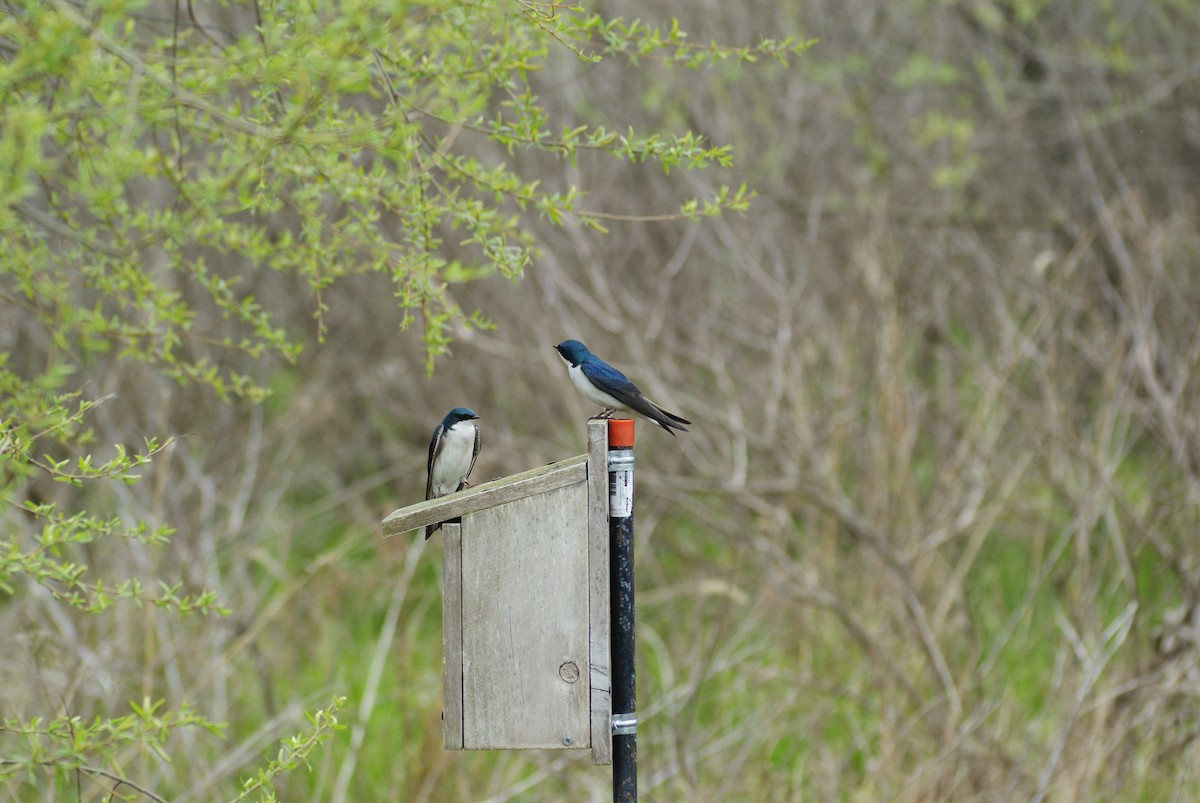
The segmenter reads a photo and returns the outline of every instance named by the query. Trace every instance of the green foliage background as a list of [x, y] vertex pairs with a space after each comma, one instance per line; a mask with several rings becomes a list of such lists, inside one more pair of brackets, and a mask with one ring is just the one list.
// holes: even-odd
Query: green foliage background
[[1196, 207], [1200, 14], [1188, 4], [978, 2], [606, 3], [584, 8], [528, 3], [157, 4], [52, 1], [0, 5], [0, 628], [0, 788], [13, 800], [414, 800], [607, 799], [608, 773], [574, 752], [450, 754], [440, 750], [439, 563], [418, 538], [379, 539], [378, 519], [421, 495], [427, 434], [446, 409], [464, 403], [483, 413], [486, 438], [477, 481], [577, 453], [587, 406], [570, 391], [550, 344], [578, 336], [698, 426], [677, 440], [640, 428], [638, 508], [642, 793], [656, 799], [1165, 799], [1197, 797], [1197, 502], [1200, 486], [1200, 230]]

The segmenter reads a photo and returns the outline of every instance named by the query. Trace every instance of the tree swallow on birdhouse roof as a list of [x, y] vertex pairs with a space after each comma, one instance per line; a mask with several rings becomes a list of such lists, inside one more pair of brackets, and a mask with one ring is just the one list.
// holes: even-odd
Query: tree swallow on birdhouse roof
[[603, 406], [604, 410], [595, 417], [600, 418], [610, 418], [617, 409], [637, 413], [674, 435], [674, 430], [689, 431], [682, 424], [693, 423], [663, 409], [645, 397], [638, 388], [622, 373], [592, 353], [578, 340], [566, 340], [554, 347], [567, 364], [570, 378], [578, 390], [588, 399]]
[[[475, 423], [479, 418], [472, 410], [457, 406], [448, 413], [434, 431], [428, 450], [426, 500], [436, 498], [464, 489], [468, 485], [467, 479], [474, 465], [481, 448], [480, 430]], [[425, 539], [429, 539], [441, 526], [441, 522], [426, 527]]]

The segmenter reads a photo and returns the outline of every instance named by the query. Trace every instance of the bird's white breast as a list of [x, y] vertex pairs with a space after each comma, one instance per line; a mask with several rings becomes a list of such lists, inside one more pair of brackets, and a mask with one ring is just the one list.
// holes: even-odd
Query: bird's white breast
[[568, 370], [571, 381], [584, 397], [600, 405], [610, 409], [626, 409], [624, 405], [610, 395], [601, 391], [593, 385], [583, 372], [580, 366], [573, 366], [569, 365]]
[[432, 469], [431, 484], [431, 495], [436, 498], [456, 491], [470, 468], [473, 455], [476, 429], [471, 422], [458, 422], [443, 433], [439, 452], [435, 459]]

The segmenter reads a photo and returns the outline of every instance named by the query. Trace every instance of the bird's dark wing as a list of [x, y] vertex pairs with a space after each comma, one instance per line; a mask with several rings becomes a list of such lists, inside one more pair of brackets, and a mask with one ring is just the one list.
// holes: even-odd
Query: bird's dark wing
[[684, 424], [692, 424], [692, 422], [668, 411], [655, 404], [655, 407], [667, 417], [676, 422]]
[[625, 403], [628, 398], [641, 396], [641, 391], [624, 374], [605, 362], [593, 356], [580, 364], [580, 368], [585, 377], [598, 389]]
[[440, 451], [442, 444], [442, 437], [444, 433], [444, 429], [440, 424], [434, 431], [429, 447], [427, 462], [427, 469], [426, 500], [430, 499], [432, 490], [432, 471], [435, 460]]
[[639, 393], [635, 398], [625, 401], [630, 408], [657, 423], [665, 430], [671, 434], [675, 434], [673, 430], [688, 431], [684, 424], [690, 424], [691, 422], [665, 410]]
[[[444, 426], [439, 425], [435, 430], [429, 446], [427, 466], [426, 500], [430, 499], [432, 491], [432, 472], [434, 463], [443, 445]], [[425, 529], [425, 540], [429, 540], [433, 533], [441, 528], [441, 522], [431, 525], [427, 525]]]
[[480, 428], [476, 425], [472, 459], [467, 471], [459, 485], [458, 490], [462, 490], [466, 487], [468, 479], [472, 471], [481, 449], [482, 440]]
[[691, 422], [661, 408], [645, 397], [637, 386], [618, 370], [597, 358], [592, 358], [581, 365], [582, 372], [596, 388], [611, 396], [632, 410], [659, 424], [663, 428], [672, 434], [672, 428], [687, 431], [681, 424], [690, 424]]

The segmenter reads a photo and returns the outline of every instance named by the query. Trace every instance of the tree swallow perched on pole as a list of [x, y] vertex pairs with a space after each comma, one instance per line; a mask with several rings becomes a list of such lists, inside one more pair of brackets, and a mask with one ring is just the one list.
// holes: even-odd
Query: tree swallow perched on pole
[[604, 410], [595, 417], [608, 419], [617, 409], [638, 413], [673, 435], [673, 429], [688, 431], [682, 424], [693, 423], [663, 409], [645, 397], [638, 388], [624, 374], [593, 354], [578, 340], [566, 340], [554, 347], [567, 364], [570, 378], [578, 390], [588, 399], [603, 406]]
[[[426, 499], [437, 498], [463, 489], [481, 448], [480, 430], [474, 422], [480, 418], [471, 410], [460, 406], [449, 411], [433, 433], [428, 452]], [[425, 540], [441, 527], [442, 522], [426, 527]]]

